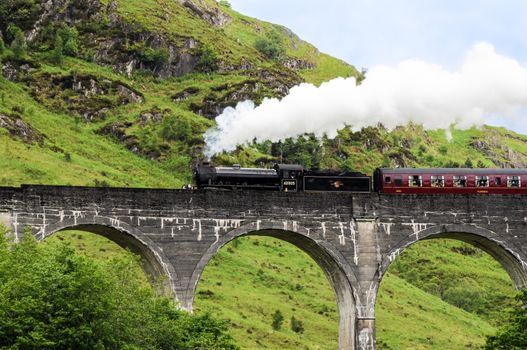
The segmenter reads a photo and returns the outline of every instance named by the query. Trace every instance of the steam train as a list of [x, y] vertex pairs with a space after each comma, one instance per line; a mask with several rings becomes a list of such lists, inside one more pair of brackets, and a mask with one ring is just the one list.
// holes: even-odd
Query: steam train
[[216, 167], [207, 162], [201, 162], [194, 169], [194, 177], [197, 188], [233, 189], [268, 190], [290, 192], [325, 192], [368, 193], [372, 191], [380, 193], [393, 194], [527, 194], [527, 169], [481, 169], [459, 168], [377, 168], [372, 177], [359, 172], [349, 172], [309, 170], [300, 165], [290, 164], [276, 164], [272, 169], [254, 168], [243, 168], [237, 164], [231, 167]]

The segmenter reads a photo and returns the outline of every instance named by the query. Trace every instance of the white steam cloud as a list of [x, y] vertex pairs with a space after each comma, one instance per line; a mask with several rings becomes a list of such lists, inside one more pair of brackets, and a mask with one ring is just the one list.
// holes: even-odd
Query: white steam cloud
[[346, 124], [356, 129], [381, 123], [388, 128], [406, 124], [410, 121], [423, 124], [426, 129], [448, 128], [453, 124], [460, 128], [482, 125], [488, 120], [498, 116], [502, 122], [513, 121], [517, 116], [518, 111], [527, 107], [527, 67], [512, 59], [496, 53], [494, 47], [487, 43], [478, 43], [468, 51], [460, 68], [456, 71], [449, 71], [440, 66], [416, 60], [404, 61], [396, 67], [379, 66], [371, 69], [361, 85], [357, 85], [354, 78], [339, 78], [316, 87], [310, 84], [302, 84], [291, 89], [289, 94], [281, 100], [275, 99], [265, 99], [257, 108], [252, 101], [241, 102], [234, 108], [228, 108], [216, 118], [217, 126], [207, 131], [205, 135], [207, 146], [206, 155], [211, 156], [222, 151], [232, 151], [239, 145], [254, 140], [270, 140], [275, 141], [309, 132], [332, 135]]

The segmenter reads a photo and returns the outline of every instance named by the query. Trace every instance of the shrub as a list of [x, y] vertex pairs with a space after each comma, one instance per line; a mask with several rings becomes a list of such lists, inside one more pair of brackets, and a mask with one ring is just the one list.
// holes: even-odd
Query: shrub
[[163, 47], [159, 48], [152, 48], [148, 46], [144, 43], [138, 43], [133, 45], [131, 49], [137, 56], [140, 61], [147, 64], [151, 64], [155, 66], [159, 66], [167, 63], [169, 58], [169, 54], [168, 49]]
[[291, 330], [295, 332], [296, 333], [300, 333], [300, 334], [304, 332], [304, 325], [302, 321], [297, 319], [293, 316], [292, 315], [291, 322]]
[[204, 45], [199, 52], [200, 58], [198, 62], [197, 68], [204, 72], [212, 72], [218, 68], [218, 55], [209, 45]]
[[188, 141], [192, 138], [192, 129], [190, 121], [186, 118], [182, 116], [174, 115], [170, 115], [163, 119], [163, 121], [161, 124], [160, 134], [163, 139], [167, 141], [181, 141], [186, 143]]
[[55, 38], [54, 45], [54, 47], [51, 53], [51, 57], [50, 58], [53, 63], [58, 64], [62, 63], [63, 57], [63, 49], [64, 51], [63, 44], [63, 40], [61, 36], [57, 34]]
[[78, 46], [78, 39], [79, 33], [75, 27], [64, 26], [57, 31], [57, 34], [62, 38], [63, 44], [63, 53], [69, 56], [75, 57], [78, 53], [79, 49]]
[[172, 298], [158, 295], [152, 287], [137, 272], [138, 259], [130, 253], [107, 261], [98, 261], [76, 253], [71, 247], [63, 243], [40, 245], [29, 231], [20, 244], [9, 244], [4, 229], [0, 228], [0, 282], [2, 286], [0, 293], [0, 314], [10, 316], [0, 318], [0, 344], [7, 349], [148, 349], [170, 350], [183, 349], [202, 349], [233, 350], [238, 349], [227, 331], [226, 323], [213, 318], [210, 314], [191, 315], [178, 309]]
[[19, 28], [16, 32], [14, 39], [11, 44], [11, 49], [13, 53], [15, 59], [24, 59], [27, 55], [27, 44], [23, 33]]
[[265, 56], [270, 59], [280, 59], [285, 53], [285, 49], [282, 42], [281, 38], [277, 32], [273, 31], [266, 36], [266, 38], [262, 38], [258, 39], [255, 43], [255, 48]]
[[486, 343], [484, 349], [488, 350], [501, 349], [519, 350], [527, 348], [527, 289], [516, 296], [516, 305], [509, 313], [509, 319], [507, 324], [499, 330], [496, 335], [487, 337]]
[[218, 4], [223, 7], [227, 8], [231, 8], [231, 5], [229, 1], [225, 0], [221, 0], [217, 2], [219, 3]]
[[272, 317], [273, 321], [272, 322], [272, 326], [273, 330], [280, 330], [284, 319], [283, 315], [280, 310], [276, 310]]
[[0, 34], [0, 55], [4, 54], [5, 50], [5, 44], [3, 39]]

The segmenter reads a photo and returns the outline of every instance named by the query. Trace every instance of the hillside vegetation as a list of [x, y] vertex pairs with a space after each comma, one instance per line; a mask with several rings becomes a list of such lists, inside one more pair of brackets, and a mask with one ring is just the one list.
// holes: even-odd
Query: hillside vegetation
[[[203, 133], [214, 124], [214, 117], [227, 107], [249, 98], [259, 103], [264, 97], [284, 97], [292, 86], [304, 81], [316, 84], [338, 76], [366, 78], [352, 66], [320, 52], [286, 28], [238, 14], [225, 1], [203, 0], [52, 0], [48, 2], [33, 0], [7, 0], [0, 2], [0, 186], [18, 186], [22, 184], [54, 184], [177, 188], [190, 181], [191, 165], [203, 156]], [[239, 240], [224, 248], [207, 269], [198, 288], [197, 309], [210, 309], [228, 320], [238, 343], [245, 348], [335, 349], [337, 342], [337, 312], [333, 292], [319, 268], [301, 252], [285, 243], [262, 238]], [[475, 348], [501, 321], [502, 309], [508, 305], [513, 289], [504, 271], [480, 251], [457, 243], [433, 242], [418, 244], [400, 257], [382, 284], [378, 305], [378, 336], [381, 349], [454, 349]], [[381, 125], [356, 131], [346, 126], [334, 139], [306, 135], [276, 143], [266, 142], [239, 147], [234, 153], [218, 155], [214, 160], [217, 164], [269, 165], [275, 162], [299, 163], [308, 167], [351, 169], [371, 173], [376, 166], [522, 167], [527, 165], [527, 137], [499, 127], [463, 130], [451, 129], [451, 139], [444, 130], [427, 131], [415, 123], [388, 131]], [[92, 236], [78, 233], [60, 236], [93, 255], [119, 254], [115, 247]], [[279, 331], [270, 327], [277, 309], [285, 318]], [[228, 282], [242, 270], [243, 276], [238, 287]], [[291, 330], [292, 316], [303, 325]]]

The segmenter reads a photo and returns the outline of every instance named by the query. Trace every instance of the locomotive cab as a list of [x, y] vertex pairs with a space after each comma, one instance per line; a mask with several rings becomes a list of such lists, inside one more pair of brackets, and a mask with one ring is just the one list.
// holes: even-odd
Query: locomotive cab
[[280, 179], [280, 190], [285, 192], [292, 191], [297, 192], [299, 188], [304, 171], [305, 170], [303, 166], [294, 164], [275, 164], [274, 168], [277, 174]]

